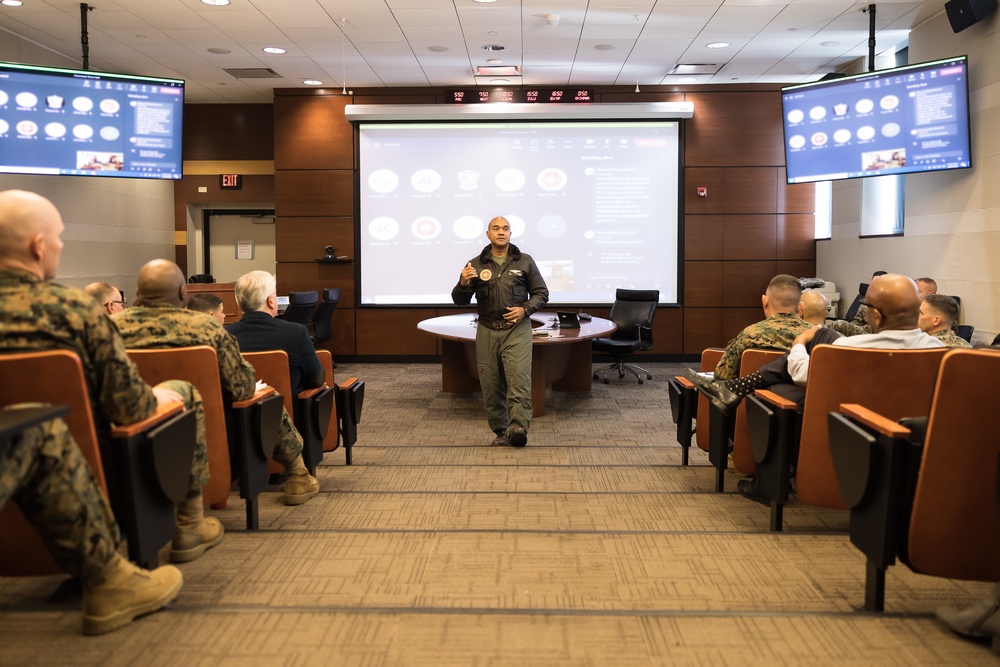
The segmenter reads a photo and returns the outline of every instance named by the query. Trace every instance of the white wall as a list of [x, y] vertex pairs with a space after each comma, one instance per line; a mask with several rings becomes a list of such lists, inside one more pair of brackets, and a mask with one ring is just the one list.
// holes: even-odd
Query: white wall
[[975, 341], [989, 342], [1000, 330], [1000, 56], [999, 11], [960, 33], [953, 33], [944, 11], [912, 30], [909, 42], [909, 63], [915, 63], [965, 54], [969, 55], [973, 167], [967, 170], [906, 176], [905, 233], [902, 237], [859, 239], [860, 201], [860, 180], [834, 183], [832, 239], [817, 243], [817, 274], [835, 283], [842, 295], [842, 310], [852, 302], [859, 282], [867, 282], [875, 269], [936, 279], [941, 293], [962, 297], [962, 322], [976, 327]]
[[[64, 236], [65, 245], [57, 281], [79, 287], [97, 280], [109, 282], [124, 290], [130, 302], [134, 297], [138, 269], [149, 260], [157, 258], [174, 259], [173, 183], [169, 181], [149, 181], [133, 179], [55, 176], [20, 176], [0, 175], [0, 190], [17, 188], [36, 192], [52, 200], [61, 212], [66, 228]], [[4, 32], [0, 41], [0, 60], [79, 69], [80, 63]]]

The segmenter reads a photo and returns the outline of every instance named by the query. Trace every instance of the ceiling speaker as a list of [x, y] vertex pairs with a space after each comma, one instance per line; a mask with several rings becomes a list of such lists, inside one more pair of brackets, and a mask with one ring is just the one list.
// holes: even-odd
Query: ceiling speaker
[[997, 8], [997, 0], [949, 0], [945, 5], [945, 10], [953, 31], [957, 33], [980, 21]]

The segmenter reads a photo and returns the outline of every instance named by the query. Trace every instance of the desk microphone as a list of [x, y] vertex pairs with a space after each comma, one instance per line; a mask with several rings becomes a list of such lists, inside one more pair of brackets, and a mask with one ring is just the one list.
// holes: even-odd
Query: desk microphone
[[581, 321], [585, 322], [589, 322], [593, 319], [591, 315], [586, 313], [580, 312], [578, 315], [578, 319]]

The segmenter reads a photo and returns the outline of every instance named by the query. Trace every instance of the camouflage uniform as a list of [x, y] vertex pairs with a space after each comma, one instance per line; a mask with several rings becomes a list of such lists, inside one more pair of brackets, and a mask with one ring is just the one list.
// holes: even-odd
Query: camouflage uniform
[[742, 354], [746, 349], [762, 349], [789, 350], [795, 337], [813, 326], [794, 313], [779, 313], [747, 327], [727, 344], [725, 353], [715, 369], [715, 378], [723, 380], [732, 380], [738, 378]]
[[863, 328], [845, 320], [838, 319], [827, 323], [824, 326], [837, 332], [844, 336], [851, 336], [872, 333], [870, 328]]
[[[237, 340], [207, 314], [160, 303], [144, 303], [115, 314], [112, 319], [119, 329], [127, 347], [138, 349], [173, 348], [206, 345], [215, 348], [217, 355], [222, 389], [230, 400], [246, 400], [255, 394], [256, 373], [253, 367], [242, 357]], [[302, 439], [283, 407], [279, 431], [279, 442], [274, 452], [274, 460], [287, 468], [301, 454], [303, 446]]]
[[[0, 507], [12, 498], [39, 533], [57, 563], [71, 574], [87, 579], [102, 569], [113, 557], [121, 540], [109, 503], [82, 454], [62, 420], [56, 419], [28, 429], [0, 449]], [[16, 409], [20, 406], [12, 406], [3, 409]]]
[[[156, 409], [157, 401], [150, 387], [143, 381], [137, 368], [128, 356], [121, 338], [114, 326], [94, 299], [83, 291], [43, 280], [33, 273], [15, 269], [0, 270], [0, 349], [19, 352], [61, 349], [77, 353], [82, 364], [98, 438], [105, 445], [109, 442], [111, 423], [130, 424], [148, 418]], [[187, 408], [194, 411], [197, 419], [196, 442], [189, 492], [199, 493], [209, 478], [202, 401], [196, 389], [188, 383], [174, 380], [157, 385], [181, 394]]]
[[937, 332], [930, 335], [942, 341], [946, 347], [971, 348], [972, 346], [969, 342], [960, 337], [950, 329]]
[[867, 319], [867, 306], [861, 303], [851, 323], [853, 325], [859, 330], [857, 334], [844, 334], [847, 335], [856, 335], [874, 333]]

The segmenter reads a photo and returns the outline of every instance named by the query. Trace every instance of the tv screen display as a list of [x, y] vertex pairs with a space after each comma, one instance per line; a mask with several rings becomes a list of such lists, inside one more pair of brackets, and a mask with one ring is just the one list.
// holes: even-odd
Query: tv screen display
[[547, 283], [552, 304], [613, 304], [617, 287], [659, 290], [661, 304], [678, 304], [680, 131], [678, 121], [579, 121], [359, 123], [360, 194], [360, 304], [365, 305], [448, 305], [463, 266], [487, 245], [486, 226], [493, 217], [504, 216], [511, 223], [512, 243], [533, 257]]
[[953, 58], [867, 73], [826, 81], [782, 88], [782, 105], [787, 183], [797, 183], [967, 168], [971, 166], [967, 57]]
[[184, 84], [182, 80], [6, 63], [0, 63], [0, 173], [178, 179], [182, 177], [182, 116], [184, 100]]

